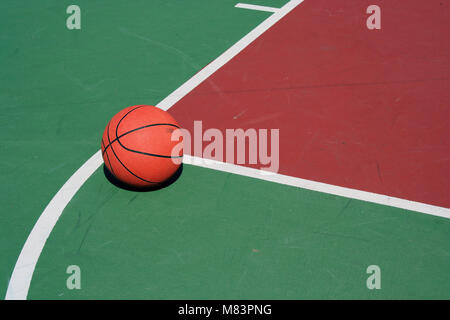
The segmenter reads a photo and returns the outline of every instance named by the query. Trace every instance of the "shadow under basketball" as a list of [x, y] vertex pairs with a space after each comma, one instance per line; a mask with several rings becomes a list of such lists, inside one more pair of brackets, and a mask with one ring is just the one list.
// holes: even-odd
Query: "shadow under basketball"
[[147, 187], [142, 188], [138, 188], [133, 186], [128, 185], [119, 180], [109, 171], [107, 167], [103, 163], [103, 170], [104, 174], [108, 181], [118, 188], [130, 191], [139, 192], [146, 192], [159, 190], [167, 187], [172, 184], [180, 177], [183, 170], [183, 163], [180, 166], [174, 174], [164, 182]]

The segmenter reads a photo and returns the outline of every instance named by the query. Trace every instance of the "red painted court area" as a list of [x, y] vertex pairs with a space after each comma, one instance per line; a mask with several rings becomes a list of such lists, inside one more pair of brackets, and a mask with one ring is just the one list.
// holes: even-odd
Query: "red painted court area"
[[381, 8], [381, 30], [368, 30], [366, 9], [372, 2], [358, 0], [344, 1], [306, 0], [218, 71], [174, 106], [170, 111], [186, 129], [192, 130], [194, 120], [202, 120], [204, 128], [280, 129], [280, 168], [279, 173], [302, 178], [446, 207], [450, 207], [449, 189], [450, 165], [450, 56], [449, 1], [376, 1]]

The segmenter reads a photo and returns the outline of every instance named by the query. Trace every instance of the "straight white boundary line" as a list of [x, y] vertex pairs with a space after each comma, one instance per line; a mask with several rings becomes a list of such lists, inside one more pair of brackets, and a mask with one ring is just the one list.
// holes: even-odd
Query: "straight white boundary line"
[[[30, 284], [38, 259], [49, 236], [64, 209], [76, 193], [90, 176], [100, 167], [103, 161], [99, 150], [75, 172], [51, 200], [37, 221], [27, 239], [15, 265], [14, 269], [9, 282], [5, 298], [7, 300], [23, 300], [27, 298]], [[167, 110], [230, 60], [257, 38], [302, 2], [304, 0], [291, 0], [275, 13], [265, 20], [254, 29], [207, 66], [200, 71], [157, 105], [163, 110]]]
[[295, 187], [319, 192], [378, 204], [417, 212], [445, 218], [450, 219], [450, 209], [408, 200], [370, 192], [333, 185], [299, 178], [275, 173], [271, 174], [261, 170], [218, 161], [200, 158], [188, 155], [184, 155], [183, 162], [197, 166], [258, 179]]
[[278, 8], [270, 7], [266, 6], [256, 5], [241, 3], [239, 3], [235, 5], [236, 8], [240, 8], [253, 10], [271, 12], [276, 12], [280, 9]]
[[276, 12], [269, 17], [249, 33], [227, 50], [215, 60], [200, 71], [193, 77], [158, 104], [157, 106], [165, 110], [168, 109], [210, 76], [228, 62], [262, 34], [297, 6], [305, 0], [291, 0]]

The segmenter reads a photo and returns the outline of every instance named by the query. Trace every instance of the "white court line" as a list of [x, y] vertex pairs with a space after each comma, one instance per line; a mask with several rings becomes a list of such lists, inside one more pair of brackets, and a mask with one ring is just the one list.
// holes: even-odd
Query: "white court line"
[[277, 22], [298, 5], [305, 0], [292, 0], [286, 4], [275, 13], [269, 17], [249, 33], [227, 50], [215, 60], [200, 71], [193, 77], [158, 104], [157, 106], [165, 110], [167, 110], [211, 75], [221, 67], [231, 60], [235, 56], [268, 29]]
[[270, 12], [276, 12], [281, 9], [272, 7], [256, 5], [241, 3], [239, 3], [235, 5], [236, 8], [240, 8], [254, 10]]
[[[75, 172], [51, 200], [37, 221], [27, 239], [15, 265], [14, 269], [9, 282], [5, 298], [7, 300], [23, 300], [27, 298], [30, 284], [35, 267], [46, 241], [64, 209], [79, 189], [103, 162], [101, 153], [99, 150]], [[254, 29], [216, 59], [186, 82], [166, 98], [160, 102], [157, 106], [164, 110], [167, 110], [240, 52], [263, 33], [277, 22], [304, 0], [291, 0], [276, 12], [265, 20]]]
[[51, 200], [38, 219], [28, 237], [24, 245], [14, 268], [8, 287], [5, 300], [13, 299], [20, 300], [26, 299], [34, 269], [47, 239], [60, 216], [67, 205], [79, 189], [85, 182], [97, 169], [103, 162], [100, 149], [73, 174]]
[[333, 185], [299, 178], [275, 173], [271, 174], [267, 174], [267, 172], [260, 170], [243, 166], [206, 159], [204, 159], [188, 155], [184, 155], [183, 159], [183, 163], [191, 164], [197, 166], [215, 170], [244, 176], [286, 185], [339, 196], [388, 206], [422, 213], [445, 218], [450, 219], [450, 209], [408, 200], [370, 192]]

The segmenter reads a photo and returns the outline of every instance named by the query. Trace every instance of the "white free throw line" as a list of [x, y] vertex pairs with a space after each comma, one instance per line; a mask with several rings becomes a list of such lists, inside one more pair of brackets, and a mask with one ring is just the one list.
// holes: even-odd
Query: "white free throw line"
[[[31, 281], [38, 259], [49, 236], [64, 209], [76, 193], [90, 176], [100, 167], [103, 161], [99, 150], [75, 172], [51, 200], [40, 216], [30, 233], [20, 253], [9, 282], [5, 298], [7, 300], [23, 300], [27, 298], [28, 293]], [[291, 0], [275, 13], [265, 20], [254, 29], [216, 59], [186, 82], [166, 98], [160, 102], [157, 106], [164, 110], [167, 110], [188, 93], [196, 87], [240, 52], [263, 33], [277, 22], [304, 0]]]
[[388, 206], [422, 213], [445, 218], [450, 219], [450, 209], [408, 200], [370, 192], [333, 185], [299, 178], [275, 173], [268, 174], [267, 172], [256, 169], [218, 161], [200, 158], [188, 155], [183, 155], [183, 163], [190, 164], [197, 166], [244, 176], [286, 185], [339, 196]]
[[256, 5], [241, 3], [239, 3], [235, 5], [236, 8], [240, 8], [254, 10], [270, 12], [276, 12], [281, 9], [272, 7]]

